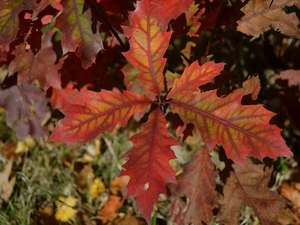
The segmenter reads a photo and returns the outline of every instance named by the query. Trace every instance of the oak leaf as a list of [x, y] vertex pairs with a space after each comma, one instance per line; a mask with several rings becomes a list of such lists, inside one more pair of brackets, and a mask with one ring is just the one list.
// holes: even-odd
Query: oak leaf
[[211, 160], [208, 151], [205, 147], [203, 147], [193, 154], [191, 162], [186, 163], [183, 167], [183, 173], [178, 176], [177, 180], [178, 184], [177, 195], [181, 196], [184, 195], [189, 198], [189, 204], [187, 209], [184, 215], [184, 224], [202, 224], [202, 221], [207, 224], [211, 224], [213, 217], [212, 204], [214, 196], [215, 190], [216, 181], [215, 180], [216, 174], [214, 170], [214, 165]]
[[89, 9], [84, 12], [84, 0], [77, 0], [73, 1], [69, 0], [61, 1], [64, 9], [60, 16], [56, 19], [56, 27], [59, 28], [62, 33], [62, 38], [61, 42], [64, 54], [68, 52], [76, 52], [77, 56], [81, 58], [83, 68], [87, 68], [91, 66], [95, 62], [97, 54], [103, 47], [103, 46], [97, 26], [95, 33], [94, 34], [91, 26], [91, 21], [92, 17]]
[[35, 10], [37, 7], [35, 1], [31, 0], [1, 0], [0, 3], [0, 43], [9, 44], [15, 39], [18, 31], [19, 22], [19, 18], [18, 17], [20, 12], [24, 10]]
[[244, 90], [240, 89], [224, 98], [218, 98], [215, 90], [200, 93], [198, 92], [182, 91], [172, 97], [170, 104], [172, 111], [178, 114], [185, 123], [193, 123], [199, 130], [203, 141], [211, 152], [218, 142], [224, 147], [227, 157], [231, 159], [236, 163], [244, 167], [246, 164], [247, 155], [251, 155], [262, 161], [266, 157], [276, 158], [279, 156], [290, 156], [293, 154], [286, 145], [280, 134], [280, 129], [274, 125], [269, 124], [270, 119], [276, 114], [265, 109], [260, 105], [242, 105], [241, 100], [244, 94]]
[[159, 108], [158, 108], [151, 113], [147, 122], [142, 125], [142, 131], [129, 139], [134, 143], [133, 148], [124, 154], [121, 158], [129, 158], [129, 159], [124, 166], [125, 171], [122, 171], [121, 176], [126, 175], [131, 176], [128, 185], [128, 195], [136, 195], [136, 205], [141, 211], [148, 224], [150, 224], [151, 215], [154, 203], [157, 202], [160, 193], [166, 193], [166, 188], [165, 186], [167, 182], [176, 183], [175, 173], [168, 161], [176, 157], [170, 147], [178, 144], [177, 139], [172, 138], [166, 127], [167, 122]]
[[88, 91], [79, 95], [75, 102], [67, 107], [61, 110], [65, 115], [65, 118], [58, 122], [55, 129], [49, 138], [50, 141], [64, 142], [70, 144], [81, 140], [81, 146], [88, 141], [93, 139], [102, 132], [111, 132], [117, 124], [125, 125], [131, 116], [137, 111], [141, 111], [152, 102], [144, 96], [138, 95], [131, 92], [125, 91], [122, 93], [117, 93], [110, 91], [103, 90], [100, 92], [96, 92]]
[[245, 14], [242, 18], [238, 23], [237, 30], [246, 34], [253, 36], [257, 38], [261, 33], [270, 29], [270, 27], [281, 32], [282, 34], [296, 38], [300, 38], [300, 34], [298, 26], [298, 18], [295, 13], [290, 13], [288, 14], [283, 11], [284, 6], [291, 6], [295, 4], [299, 9], [300, 5], [300, 0], [278, 0], [274, 1], [264, 0], [256, 0], [254, 1], [248, 1], [247, 4], [240, 10]]
[[284, 198], [276, 193], [268, 189], [268, 185], [272, 171], [272, 168], [265, 168], [265, 165], [261, 164], [252, 164], [249, 158], [245, 169], [237, 165], [233, 165], [234, 171], [230, 173], [230, 177], [226, 180], [226, 184], [224, 186], [224, 197], [221, 201], [221, 208], [217, 217], [219, 222], [223, 224], [239, 224], [239, 216], [241, 207], [246, 204], [254, 210], [255, 214], [259, 219], [262, 225], [269, 225], [276, 224], [277, 215], [286, 202]]
[[46, 90], [50, 87], [59, 88], [61, 84], [59, 70], [61, 69], [64, 59], [60, 59], [56, 65], [56, 54], [52, 48], [51, 38], [56, 31], [50, 30], [42, 36], [42, 47], [35, 56], [31, 50], [26, 51], [25, 46], [22, 44], [16, 47], [14, 54], [16, 56], [13, 61], [9, 65], [9, 70], [11, 74], [17, 72], [18, 72], [18, 82], [19, 84], [26, 81], [30, 84], [34, 82], [37, 79], [42, 87]]

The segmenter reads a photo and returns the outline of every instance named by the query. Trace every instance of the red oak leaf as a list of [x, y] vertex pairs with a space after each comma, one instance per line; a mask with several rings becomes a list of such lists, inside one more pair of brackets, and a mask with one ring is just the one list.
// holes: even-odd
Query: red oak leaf
[[27, 80], [30, 84], [36, 80], [38, 80], [41, 86], [46, 90], [51, 86], [55, 88], [60, 88], [60, 75], [58, 71], [62, 66], [64, 59], [60, 59], [59, 63], [55, 64], [56, 60], [56, 53], [53, 51], [52, 46], [51, 39], [55, 31], [49, 30], [42, 38], [42, 46], [39, 52], [35, 56], [31, 50], [26, 51], [24, 45], [22, 44], [16, 47], [14, 53], [16, 57], [14, 59], [9, 65], [10, 73], [18, 72], [18, 82], [19, 84]]
[[117, 124], [125, 125], [131, 116], [137, 111], [141, 111], [152, 102], [144, 96], [139, 95], [126, 91], [122, 93], [117, 93], [110, 91], [103, 90], [100, 92], [96, 92], [88, 91], [79, 95], [74, 103], [61, 110], [65, 115], [66, 117], [57, 123], [57, 125], [49, 139], [51, 141], [63, 142], [69, 144], [76, 142], [81, 140], [81, 146], [88, 141], [93, 139], [102, 132], [106, 131], [111, 132]]
[[40, 90], [33, 86], [31, 86], [23, 82], [20, 86], [12, 86], [11, 88], [0, 91], [0, 107], [5, 107], [7, 114], [7, 123], [10, 127], [14, 129], [18, 138], [23, 140], [26, 136], [30, 135], [34, 137], [38, 137], [43, 136], [47, 134], [47, 130], [41, 126], [41, 122], [49, 111], [49, 109], [47, 106], [48, 101], [47, 100]]
[[188, 68], [185, 69], [180, 79], [176, 79], [171, 90], [168, 95], [168, 98], [173, 98], [171, 97], [183, 91], [197, 91], [198, 87], [207, 83], [211, 82], [213, 78], [217, 76], [223, 69], [224, 67], [224, 63], [220, 63], [216, 64], [213, 62], [208, 62], [200, 66], [196, 60], [195, 62], [191, 64]]
[[80, 92], [75, 88], [74, 90], [74, 87], [72, 83], [69, 83], [65, 88], [59, 89], [53, 88], [52, 90], [52, 94], [50, 100], [51, 106], [56, 109], [60, 109], [64, 108], [70, 104], [73, 104], [76, 100], [79, 94], [87, 91], [87, 86], [83, 86], [85, 87], [81, 88]]
[[129, 18], [131, 22], [131, 27], [124, 27], [124, 33], [129, 38], [130, 50], [123, 54], [134, 67], [137, 68], [140, 73], [138, 77], [146, 86], [149, 92], [159, 95], [163, 88], [163, 70], [165, 66], [166, 60], [163, 56], [167, 48], [171, 36], [170, 32], [161, 31], [159, 27], [159, 21], [152, 14], [157, 10], [157, 6], [150, 1], [146, 0], [147, 1], [138, 1], [137, 6], [135, 11], [131, 13]]
[[190, 202], [188, 207], [184, 215], [184, 224], [201, 224], [201, 220], [207, 224], [211, 224], [213, 219], [212, 204], [214, 196], [215, 190], [216, 181], [215, 180], [216, 174], [214, 170], [214, 165], [211, 160], [210, 156], [207, 149], [203, 147], [194, 154], [191, 161], [187, 163], [183, 166], [183, 173], [178, 176], [177, 180], [178, 184], [177, 195], [181, 196], [184, 195], [188, 197]]
[[286, 145], [280, 134], [280, 129], [274, 125], [269, 124], [270, 119], [274, 116], [274, 113], [267, 110], [261, 105], [242, 105], [241, 100], [244, 94], [244, 90], [240, 89], [224, 98], [217, 97], [215, 90], [202, 93], [198, 92], [192, 93], [188, 91], [182, 91], [173, 96], [170, 105], [173, 112], [177, 113], [185, 123], [191, 122], [199, 129], [202, 139], [211, 152], [218, 142], [224, 147], [227, 157], [231, 159], [236, 163], [244, 167], [246, 164], [247, 155], [251, 155], [262, 161], [266, 157], [275, 158], [279, 156], [290, 156], [293, 154]]
[[166, 183], [169, 182], [176, 183], [175, 172], [169, 164], [169, 160], [175, 158], [175, 155], [170, 148], [171, 146], [178, 145], [178, 143], [175, 139], [171, 137], [166, 127], [167, 122], [159, 108], [151, 113], [147, 122], [142, 125], [142, 131], [129, 139], [134, 143], [133, 148], [123, 155], [122, 158], [130, 158], [124, 166], [125, 171], [122, 171], [121, 176], [126, 175], [130, 176], [130, 180], [128, 186], [128, 195], [136, 195], [136, 202], [137, 206], [141, 211], [149, 225], [154, 203], [157, 202], [160, 193], [166, 193]]
[[61, 41], [64, 54], [68, 52], [75, 52], [80, 57], [82, 61], [82, 65], [85, 69], [89, 67], [95, 62], [97, 54], [104, 47], [100, 38], [100, 34], [97, 27], [95, 33], [93, 33], [91, 25], [91, 13], [89, 9], [84, 12], [84, 0], [66, 0], [61, 2], [64, 9], [61, 15], [57, 18], [56, 23], [56, 27], [59, 28], [62, 33], [62, 39]]

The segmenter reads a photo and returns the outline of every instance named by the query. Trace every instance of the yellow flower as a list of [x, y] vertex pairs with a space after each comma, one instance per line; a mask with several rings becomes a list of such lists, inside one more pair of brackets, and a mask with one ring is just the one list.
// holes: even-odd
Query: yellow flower
[[103, 183], [99, 178], [95, 178], [90, 188], [89, 193], [92, 198], [93, 199], [94, 199], [100, 195], [101, 193], [105, 191], [105, 187]]
[[61, 196], [60, 196], [58, 201], [54, 202], [56, 203], [57, 210], [55, 214], [56, 221], [57, 220], [62, 222], [66, 222], [70, 220], [77, 212], [78, 211], [71, 207], [74, 207], [77, 203], [77, 199], [74, 198], [70, 196], [66, 198]]

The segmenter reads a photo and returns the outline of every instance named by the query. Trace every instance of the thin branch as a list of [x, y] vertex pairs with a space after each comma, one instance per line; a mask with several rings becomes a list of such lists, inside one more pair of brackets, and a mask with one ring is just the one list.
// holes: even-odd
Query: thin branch
[[122, 47], [124, 51], [128, 51], [129, 50], [129, 46], [124, 43], [114, 28], [109, 22], [106, 17], [105, 14], [101, 8], [98, 4], [96, 0], [85, 0], [85, 1], [90, 8], [93, 14], [96, 16], [97, 20], [107, 26], [108, 28], [112, 33], [118, 41]]

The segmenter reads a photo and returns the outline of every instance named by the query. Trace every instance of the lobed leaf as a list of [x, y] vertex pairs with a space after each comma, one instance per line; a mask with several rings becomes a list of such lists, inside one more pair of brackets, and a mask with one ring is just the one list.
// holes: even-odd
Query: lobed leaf
[[135, 11], [131, 13], [129, 18], [131, 22], [131, 27], [124, 27], [124, 33], [129, 38], [130, 48], [128, 52], [123, 53], [124, 55], [133, 66], [137, 68], [140, 73], [138, 77], [146, 86], [149, 92], [159, 95], [163, 88], [163, 70], [167, 61], [163, 56], [168, 47], [169, 41], [171, 36], [171, 32], [161, 31], [158, 18], [153, 17], [154, 11], [158, 10], [157, 5], [153, 4], [148, 0], [144, 1], [138, 1]]
[[95, 33], [93, 33], [91, 25], [91, 20], [92, 18], [90, 10], [84, 11], [84, 0], [66, 0], [61, 2], [64, 9], [60, 16], [56, 19], [56, 27], [59, 28], [62, 33], [62, 38], [61, 42], [64, 54], [68, 52], [76, 52], [77, 56], [81, 58], [83, 68], [88, 68], [95, 62], [97, 54], [104, 47], [100, 38], [100, 34], [97, 27]]
[[110, 91], [102, 90], [100, 93], [88, 91], [79, 95], [74, 103], [61, 110], [65, 115], [66, 117], [57, 123], [57, 125], [49, 139], [51, 141], [63, 142], [69, 144], [76, 142], [81, 140], [81, 145], [93, 139], [102, 132], [106, 131], [111, 132], [117, 124], [125, 125], [134, 112], [141, 111], [152, 102], [144, 96], [125, 91], [122, 93], [117, 93]]
[[35, 1], [31, 0], [1, 0], [0, 3], [0, 43], [3, 42], [4, 44], [8, 44], [12, 42], [16, 37], [18, 30], [19, 23], [19, 19], [18, 16], [21, 11], [28, 10], [35, 10], [37, 7]]
[[300, 38], [300, 34], [298, 26], [298, 18], [295, 13], [290, 13], [288, 14], [283, 11], [284, 6], [291, 6], [295, 4], [299, 9], [300, 5], [300, 0], [278, 0], [274, 1], [264, 0], [257, 0], [255, 1], [248, 1], [246, 5], [240, 10], [245, 14], [240, 21], [237, 21], [238, 25], [237, 30], [251, 36], [258, 37], [263, 31], [267, 31], [271, 27], [275, 30], [280, 32], [285, 35], [297, 38]]
[[46, 115], [49, 111], [47, 104], [48, 102], [46, 98], [39, 89], [34, 86], [31, 86], [23, 82], [20, 86], [16, 85], [4, 90], [0, 90], [0, 107], [5, 107], [7, 114], [7, 124], [15, 131], [18, 138], [23, 140], [26, 136], [30, 135], [34, 137], [40, 137], [45, 135], [48, 133], [46, 129], [41, 126], [41, 124]]
[[275, 114], [265, 109], [260, 105], [241, 105], [241, 100], [245, 91], [240, 89], [224, 98], [217, 97], [215, 90], [202, 93], [198, 92], [194, 93], [187, 91], [183, 91], [173, 96], [170, 106], [173, 112], [178, 114], [185, 123], [192, 123], [200, 130], [203, 141], [211, 152], [218, 142], [224, 147], [227, 157], [232, 159], [235, 163], [245, 167], [247, 155], [251, 155], [261, 160], [266, 157], [275, 158], [279, 156], [290, 156], [293, 154], [286, 145], [280, 134], [280, 129], [274, 125], [269, 124], [270, 120]]
[[184, 195], [188, 197], [190, 202], [188, 207], [184, 215], [184, 224], [202, 224], [201, 221], [205, 222], [207, 224], [211, 224], [213, 219], [212, 204], [215, 192], [216, 180], [215, 181], [216, 174], [214, 170], [214, 165], [211, 160], [207, 147], [203, 147], [193, 154], [191, 161], [183, 165], [183, 170], [184, 172], [178, 176], [177, 180], [178, 184], [178, 195]]
[[175, 79], [175, 81], [171, 90], [169, 93], [167, 98], [171, 98], [175, 95], [183, 91], [197, 91], [198, 87], [212, 81], [212, 79], [218, 75], [224, 68], [224, 63], [220, 63], [216, 64], [213, 62], [208, 62], [200, 66], [198, 62], [194, 61], [190, 66], [185, 69], [183, 74], [182, 75], [179, 79]]
[[130, 180], [128, 186], [128, 195], [136, 195], [136, 205], [141, 210], [142, 214], [149, 224], [150, 224], [151, 215], [154, 203], [157, 202], [160, 193], [166, 193], [166, 183], [169, 182], [176, 183], [175, 172], [169, 164], [169, 160], [175, 158], [175, 155], [170, 148], [171, 146], [178, 145], [178, 143], [175, 139], [171, 137], [166, 127], [167, 122], [159, 108], [151, 113], [147, 122], [142, 125], [142, 131], [130, 138], [134, 145], [132, 149], [123, 155], [122, 158], [130, 158], [124, 166], [125, 171], [122, 171], [121, 176], [126, 175], [130, 176]]
[[252, 164], [248, 158], [246, 168], [242, 168], [237, 165], [233, 165], [234, 172], [230, 172], [230, 177], [228, 178], [224, 187], [224, 198], [220, 201], [221, 207], [218, 217], [220, 223], [227, 225], [241, 224], [239, 222], [240, 209], [245, 203], [254, 210], [255, 214], [259, 219], [262, 225], [269, 225], [276, 224], [276, 220], [279, 212], [286, 202], [284, 198], [276, 193], [268, 189], [268, 185], [272, 171], [272, 168], [266, 168], [264, 164]]
[[59, 88], [61, 87], [60, 75], [58, 71], [62, 67], [64, 59], [60, 59], [56, 65], [56, 60], [57, 58], [56, 53], [52, 50], [53, 46], [51, 42], [51, 39], [54, 33], [52, 29], [42, 36], [42, 46], [40, 51], [35, 56], [31, 50], [26, 51], [25, 46], [22, 44], [16, 47], [14, 53], [16, 57], [12, 61], [9, 65], [9, 69], [11, 73], [18, 72], [18, 82], [19, 84], [26, 81], [30, 84], [37, 80], [38, 80], [40, 85], [46, 90], [50, 87]]

